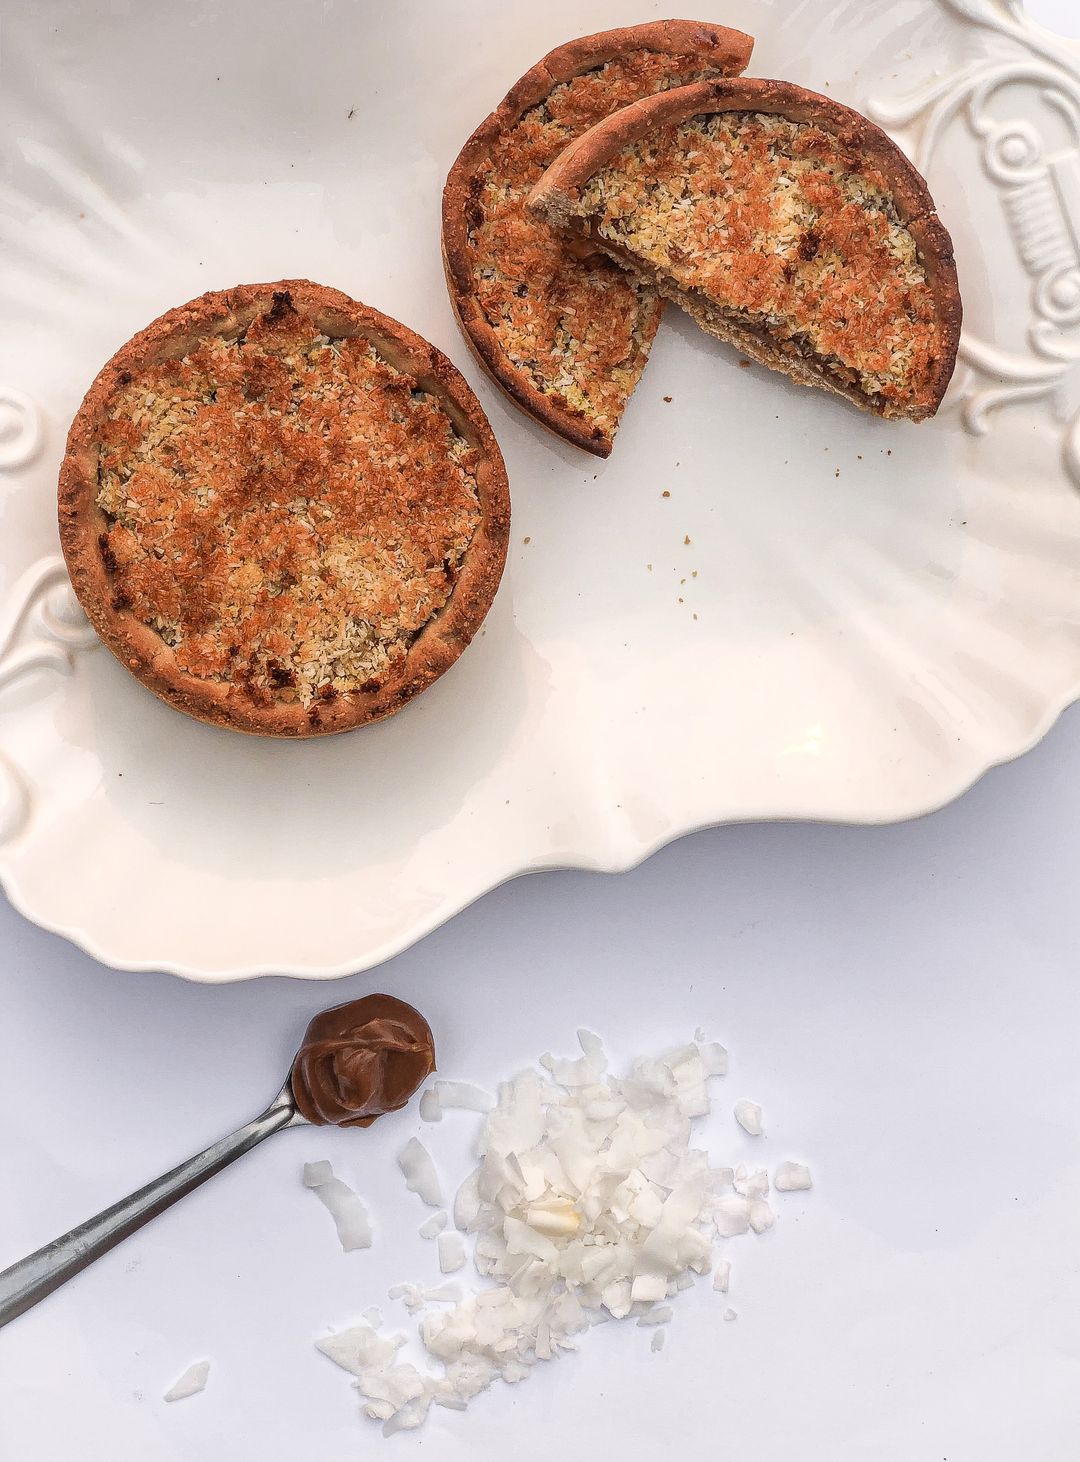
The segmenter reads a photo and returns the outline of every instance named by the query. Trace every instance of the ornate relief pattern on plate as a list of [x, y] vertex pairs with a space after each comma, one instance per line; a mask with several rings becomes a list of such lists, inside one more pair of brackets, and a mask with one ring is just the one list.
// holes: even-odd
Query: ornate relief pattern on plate
[[[980, 146], [982, 167], [999, 194], [1008, 229], [1032, 288], [1026, 352], [1006, 349], [965, 327], [959, 355], [969, 369], [952, 388], [965, 428], [975, 436], [989, 432], [996, 409], [1023, 401], [1043, 401], [1061, 435], [1064, 464], [1073, 482], [1080, 488], [1080, 47], [1045, 31], [1026, 15], [1021, 0], [941, 0], [948, 9], [987, 37], [986, 53], [898, 102], [875, 99], [870, 108], [883, 125], [913, 130], [918, 138], [915, 158], [920, 170], [931, 176], [936, 153], [950, 127], [964, 122]], [[1036, 92], [1045, 125], [1036, 125], [1031, 106], [1018, 115], [1024, 93]]]
[[[32, 672], [48, 669], [65, 676], [71, 674], [77, 652], [95, 645], [97, 638], [77, 602], [69, 582], [63, 559], [52, 555], [31, 566], [9, 591], [0, 623], [0, 710], [6, 690]], [[27, 823], [32, 807], [31, 790], [24, 774], [7, 754], [0, 750], [0, 845], [17, 835]]]

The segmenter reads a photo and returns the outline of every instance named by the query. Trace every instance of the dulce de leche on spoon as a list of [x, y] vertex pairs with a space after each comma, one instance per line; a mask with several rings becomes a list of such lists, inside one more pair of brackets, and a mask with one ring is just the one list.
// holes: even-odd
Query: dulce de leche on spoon
[[435, 1068], [434, 1042], [428, 1022], [415, 1008], [391, 996], [374, 994], [322, 1012], [311, 1020], [293, 1063], [290, 1079], [295, 1106], [306, 1120], [314, 1125], [368, 1126], [380, 1115], [403, 1108]]

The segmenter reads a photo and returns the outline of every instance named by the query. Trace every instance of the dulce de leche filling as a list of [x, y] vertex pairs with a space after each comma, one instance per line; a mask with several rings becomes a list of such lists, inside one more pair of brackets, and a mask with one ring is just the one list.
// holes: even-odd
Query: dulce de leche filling
[[379, 1116], [404, 1106], [436, 1066], [433, 1035], [424, 1017], [408, 1003], [378, 993], [322, 1012], [311, 1021], [295, 1058], [290, 1079], [296, 1106], [308, 1121], [317, 1125], [368, 1126]]

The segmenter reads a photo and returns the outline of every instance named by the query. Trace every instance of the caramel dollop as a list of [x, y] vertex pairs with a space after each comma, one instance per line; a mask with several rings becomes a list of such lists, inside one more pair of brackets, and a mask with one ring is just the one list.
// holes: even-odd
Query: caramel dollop
[[311, 1021], [293, 1063], [290, 1080], [297, 1108], [308, 1121], [317, 1125], [368, 1126], [379, 1116], [404, 1106], [436, 1066], [433, 1035], [424, 1017], [408, 1003], [377, 993], [322, 1012]]

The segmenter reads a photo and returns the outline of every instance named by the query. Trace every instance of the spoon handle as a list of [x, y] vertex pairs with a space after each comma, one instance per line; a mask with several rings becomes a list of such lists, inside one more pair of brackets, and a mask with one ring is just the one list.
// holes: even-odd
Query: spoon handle
[[244, 1126], [0, 1273], [0, 1328], [19, 1316], [143, 1225], [273, 1133], [300, 1121], [287, 1086], [266, 1111]]

